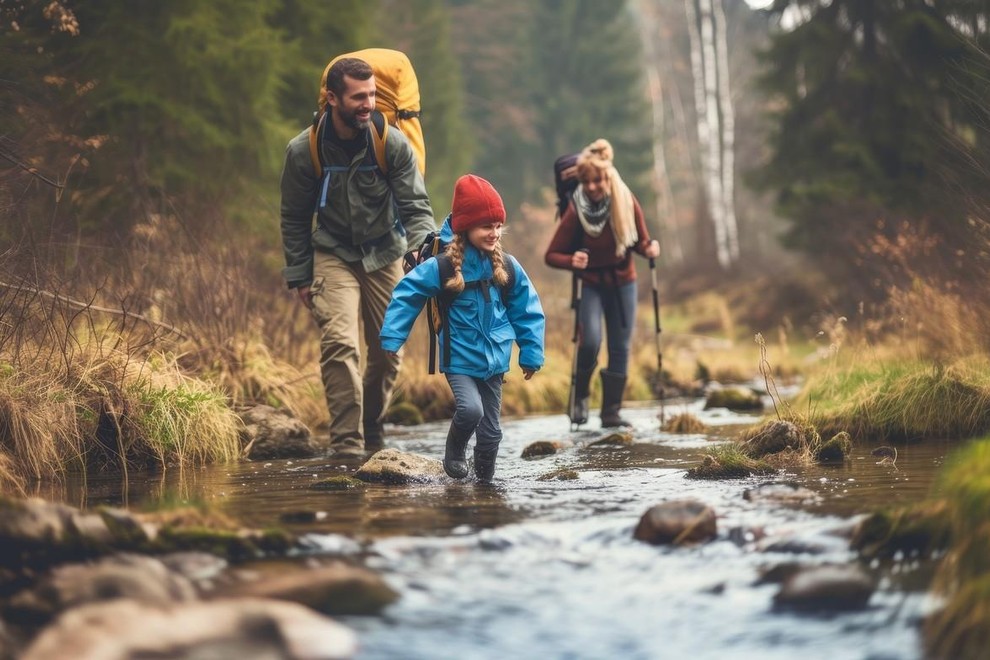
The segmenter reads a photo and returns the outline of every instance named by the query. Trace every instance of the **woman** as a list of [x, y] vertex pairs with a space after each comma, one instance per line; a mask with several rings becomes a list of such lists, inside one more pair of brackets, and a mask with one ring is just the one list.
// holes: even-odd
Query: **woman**
[[598, 139], [583, 150], [577, 161], [577, 175], [579, 183], [546, 252], [545, 261], [551, 267], [577, 271], [584, 287], [578, 312], [579, 329], [574, 406], [568, 413], [573, 424], [587, 423], [590, 380], [596, 366], [602, 335], [602, 317], [605, 321], [608, 355], [607, 368], [601, 371], [602, 393], [601, 423], [603, 428], [632, 425], [619, 415], [627, 376], [631, 337], [635, 321], [636, 291], [636, 274], [632, 258], [633, 251], [649, 259], [660, 255], [659, 243], [649, 237], [640, 205], [619, 175], [613, 164], [613, 149], [606, 139]]

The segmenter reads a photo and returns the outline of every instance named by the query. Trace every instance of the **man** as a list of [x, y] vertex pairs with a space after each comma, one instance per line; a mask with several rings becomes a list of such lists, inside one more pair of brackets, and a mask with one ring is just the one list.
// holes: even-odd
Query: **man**
[[[281, 181], [281, 229], [286, 265], [283, 274], [290, 288], [296, 289], [300, 302], [310, 310], [321, 332], [321, 373], [330, 415], [330, 441], [335, 454], [357, 456], [383, 447], [383, 419], [400, 365], [400, 356], [390, 356], [381, 350], [378, 336], [391, 292], [402, 275], [402, 257], [410, 246], [419, 246], [436, 223], [411, 144], [400, 131], [390, 127], [385, 145], [386, 172], [377, 166], [374, 155], [371, 116], [375, 107], [376, 87], [372, 69], [365, 61], [345, 57], [331, 67], [326, 81], [327, 122], [319, 146], [326, 174], [316, 173], [310, 152], [308, 128], [288, 143]], [[361, 374], [359, 324], [363, 325], [367, 354], [365, 371]], [[314, 232], [312, 226], [314, 212], [318, 223]]]

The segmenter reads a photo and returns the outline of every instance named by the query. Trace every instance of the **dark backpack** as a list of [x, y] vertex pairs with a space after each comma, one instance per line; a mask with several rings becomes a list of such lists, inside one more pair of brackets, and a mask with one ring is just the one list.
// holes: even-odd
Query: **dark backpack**
[[[430, 332], [429, 361], [429, 374], [435, 374], [437, 370], [437, 350], [439, 342], [439, 334], [442, 329], [445, 335], [442, 364], [449, 365], [450, 359], [450, 344], [447, 317], [450, 306], [459, 294], [447, 290], [446, 285], [454, 275], [454, 268], [450, 259], [445, 253], [448, 242], [441, 239], [439, 231], [433, 231], [427, 235], [420, 247], [416, 264], [420, 264], [431, 258], [436, 259], [438, 265], [441, 293], [428, 299], [426, 306], [428, 323]], [[499, 287], [501, 300], [504, 306], [508, 306], [508, 294], [515, 284], [515, 269], [512, 264], [513, 258], [505, 253], [508, 266], [508, 280], [504, 286]], [[481, 288], [487, 300], [489, 288], [497, 285], [490, 280], [465, 281], [464, 291], [476, 288]]]
[[579, 183], [576, 171], [576, 165], [580, 152], [559, 156], [554, 163], [554, 179], [557, 198], [557, 219], [559, 220], [566, 210]]

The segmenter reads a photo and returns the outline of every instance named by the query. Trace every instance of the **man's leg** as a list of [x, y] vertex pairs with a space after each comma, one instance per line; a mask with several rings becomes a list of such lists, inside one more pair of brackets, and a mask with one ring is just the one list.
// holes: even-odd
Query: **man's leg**
[[401, 355], [393, 357], [382, 350], [379, 335], [387, 306], [396, 285], [403, 275], [400, 259], [372, 273], [361, 273], [361, 310], [368, 358], [363, 380], [363, 425], [365, 445], [368, 450], [375, 450], [384, 447], [383, 422], [401, 364]]
[[320, 328], [321, 372], [330, 418], [330, 441], [334, 449], [355, 453], [364, 449], [361, 428], [362, 393], [359, 366], [358, 310], [360, 302], [360, 286], [355, 268], [335, 256], [316, 251], [314, 258], [313, 316]]

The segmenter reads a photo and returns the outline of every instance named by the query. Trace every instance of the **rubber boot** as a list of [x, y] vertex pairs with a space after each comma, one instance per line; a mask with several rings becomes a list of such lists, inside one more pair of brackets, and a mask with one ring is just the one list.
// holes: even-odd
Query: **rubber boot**
[[384, 431], [383, 424], [379, 422], [366, 420], [363, 425], [364, 433], [364, 446], [366, 452], [373, 453], [385, 448], [384, 437]]
[[465, 478], [468, 474], [468, 469], [465, 452], [468, 441], [475, 429], [462, 430], [451, 424], [447, 436], [443, 466], [444, 470], [448, 476], [457, 479]]
[[627, 378], [625, 374], [619, 374], [602, 370], [600, 373], [602, 385], [602, 399], [601, 420], [602, 428], [629, 427], [633, 426], [630, 422], [620, 417], [619, 412], [621, 408], [623, 394]]
[[494, 475], [496, 459], [499, 448], [498, 444], [478, 448], [476, 445], [474, 451], [474, 469], [476, 477], [481, 482], [490, 483]]
[[573, 406], [569, 413], [569, 417], [572, 424], [580, 425], [587, 423], [589, 414], [590, 380], [594, 371], [594, 367], [588, 370], [577, 370], [575, 377], [575, 392]]

